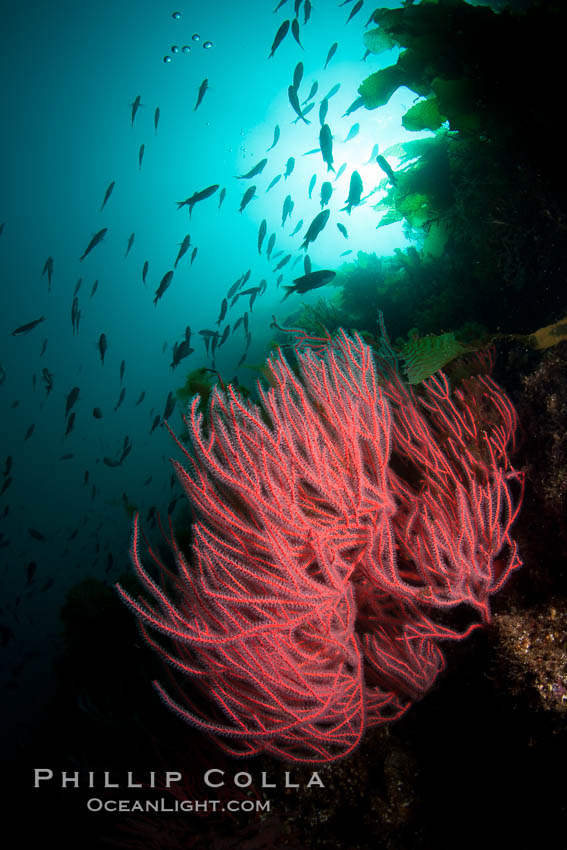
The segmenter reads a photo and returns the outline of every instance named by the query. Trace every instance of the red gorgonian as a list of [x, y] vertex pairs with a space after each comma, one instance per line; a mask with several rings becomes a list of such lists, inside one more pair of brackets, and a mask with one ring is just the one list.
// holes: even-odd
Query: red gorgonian
[[[185, 452], [191, 471], [173, 463], [196, 515], [191, 556], [183, 554], [170, 527], [168, 541], [178, 568], [174, 574], [150, 548], [163, 580], [158, 585], [141, 561], [139, 517], [135, 517], [131, 556], [138, 576], [153, 599], [135, 598], [117, 587], [137, 615], [144, 638], [177, 671], [198, 686], [184, 689], [176, 676], [176, 700], [156, 681], [161, 698], [181, 717], [215, 737], [225, 750], [237, 756], [268, 752], [291, 761], [319, 763], [346, 756], [359, 744], [366, 729], [398, 718], [429, 689], [446, 662], [437, 642], [443, 639], [461, 639], [490, 618], [490, 598], [521, 563], [510, 531], [522, 499], [522, 475], [509, 464], [518, 420], [512, 403], [491, 377], [476, 375], [452, 392], [442, 371], [412, 389], [399, 375], [395, 354], [384, 337], [379, 355], [359, 338], [342, 332], [317, 347], [297, 344], [298, 378], [280, 351], [267, 361], [272, 387], [258, 387], [260, 406], [242, 398], [232, 386], [212, 391], [205, 430], [198, 397], [193, 398], [187, 423], [195, 455]], [[461, 606], [473, 610], [473, 622], [458, 629], [444, 610]]]

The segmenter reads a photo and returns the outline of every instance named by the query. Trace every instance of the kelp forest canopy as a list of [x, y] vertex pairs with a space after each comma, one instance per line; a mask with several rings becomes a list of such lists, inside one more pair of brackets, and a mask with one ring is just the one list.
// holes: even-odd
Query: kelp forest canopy
[[429, 335], [452, 335], [454, 355], [485, 345], [497, 336], [522, 335], [528, 345], [536, 341], [527, 337], [543, 326], [558, 324], [550, 345], [565, 337], [561, 322], [567, 311], [563, 295], [567, 276], [564, 145], [559, 129], [561, 105], [557, 85], [562, 76], [563, 36], [558, 3], [539, 2], [520, 12], [508, 8], [497, 13], [487, 6], [472, 6], [462, 0], [405, 4], [399, 9], [377, 9], [372, 16], [374, 25], [364, 35], [369, 67], [373, 57], [394, 46], [402, 48], [396, 63], [368, 74], [358, 92], [366, 110], [384, 110], [395, 91], [404, 85], [417, 95], [401, 121], [407, 130], [430, 130], [434, 135], [398, 144], [382, 152], [384, 159], [396, 157], [400, 165], [381, 181], [388, 194], [375, 205], [378, 228], [400, 220], [414, 245], [386, 257], [360, 252], [336, 271], [337, 296], [304, 309], [295, 319], [310, 329], [348, 327], [375, 334], [377, 310], [383, 310], [391, 337], [401, 344]]

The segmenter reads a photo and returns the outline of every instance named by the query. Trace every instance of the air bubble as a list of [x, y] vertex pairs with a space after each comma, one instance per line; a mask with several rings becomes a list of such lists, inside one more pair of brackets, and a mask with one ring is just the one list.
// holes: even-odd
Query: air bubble
[[184, 45], [182, 48], [182, 52], [185, 53], [189, 53], [191, 48], [190, 47], [189, 45]]
[[212, 43], [211, 41], [207, 41], [203, 43], [203, 48], [208, 49], [209, 49], [212, 47]]
[[178, 20], [181, 18], [181, 13], [177, 11], [173, 13], [172, 14], [172, 18]]
[[195, 43], [196, 42], [200, 41], [200, 35], [197, 33], [195, 33], [194, 35], [193, 33], [192, 39]]
[[165, 55], [163, 60], [165, 64], [171, 63], [172, 59], [172, 57], [168, 55], [166, 57]]

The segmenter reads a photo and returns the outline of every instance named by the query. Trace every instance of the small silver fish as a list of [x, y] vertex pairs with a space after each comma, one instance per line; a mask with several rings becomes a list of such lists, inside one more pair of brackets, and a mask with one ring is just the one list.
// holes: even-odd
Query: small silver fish
[[107, 228], [103, 228], [93, 236], [86, 249], [80, 258], [81, 262], [87, 256], [94, 247], [102, 241], [108, 229]]
[[126, 251], [125, 256], [126, 257], [130, 251], [135, 239], [135, 233], [131, 233], [130, 237], [129, 237]]
[[278, 124], [276, 124], [274, 129], [274, 133], [272, 145], [267, 149], [267, 153], [268, 152], [274, 148], [278, 141], [280, 137], [280, 128]]
[[206, 77], [202, 82], [199, 88], [197, 100], [196, 104], [194, 108], [195, 112], [201, 103], [208, 88], [208, 80]]
[[110, 197], [114, 188], [115, 184], [115, 181], [112, 181], [109, 185], [106, 191], [103, 202], [101, 206], [100, 210], [101, 212], [106, 203]]
[[246, 173], [242, 175], [237, 176], [237, 179], [249, 179], [261, 173], [267, 163], [267, 158], [264, 158], [259, 162], [250, 170]]
[[320, 201], [321, 209], [328, 204], [332, 194], [333, 189], [331, 183], [326, 181], [322, 184], [320, 196]]
[[300, 247], [306, 250], [310, 242], [313, 242], [325, 227], [329, 218], [330, 212], [328, 208], [327, 208], [316, 215], [309, 227], [307, 231], [303, 242]]
[[261, 253], [262, 245], [264, 239], [267, 231], [267, 223], [266, 219], [263, 219], [260, 225], [258, 235], [258, 253]]
[[366, 165], [370, 164], [373, 160], [375, 160], [377, 155], [379, 151], [379, 146], [377, 142], [373, 147], [371, 154], [369, 159], [364, 163], [362, 164]]
[[292, 34], [298, 45], [303, 49], [300, 39], [300, 30], [298, 18], [294, 18], [291, 25]]
[[358, 123], [354, 123], [356, 124], [353, 124], [348, 133], [343, 143], [345, 143], [349, 141], [353, 138], [358, 134], [360, 128], [360, 124]]
[[173, 275], [173, 270], [169, 270], [163, 277], [157, 290], [156, 291], [154, 301], [154, 305], [157, 305], [157, 301], [161, 298], [171, 283]]
[[327, 66], [330, 61], [334, 55], [338, 47], [338, 43], [336, 42], [330, 47], [324, 66], [325, 70]]
[[358, 172], [354, 170], [351, 176], [348, 197], [346, 201], [346, 206], [341, 211], [346, 210], [350, 216], [352, 207], [360, 204], [363, 188], [362, 180]]
[[190, 246], [190, 236], [188, 233], [184, 238], [182, 242], [176, 259], [174, 265], [174, 269], [176, 268], [180, 260], [184, 255], [187, 251]]
[[270, 191], [271, 188], [276, 185], [281, 178], [282, 174], [278, 174], [271, 182], [266, 190], [266, 192]]
[[247, 189], [242, 198], [241, 201], [239, 212], [242, 213], [247, 205], [248, 205], [253, 198], [256, 190], [256, 186], [252, 185]]
[[268, 58], [272, 58], [277, 48], [281, 43], [287, 34], [289, 30], [290, 26], [290, 20], [285, 20], [281, 25], [278, 30], [274, 39], [271, 49], [271, 51]]
[[46, 319], [43, 316], [39, 318], [16, 328], [12, 333], [12, 336], [17, 336], [26, 334], [32, 330], [38, 325]]
[[302, 105], [304, 105], [308, 103], [315, 95], [318, 89], [318, 82], [314, 81], [308, 95], [302, 103]]
[[284, 174], [284, 179], [288, 179], [287, 178], [292, 172], [294, 168], [295, 164], [295, 159], [293, 156], [289, 157], [286, 164], [286, 168]]
[[135, 117], [139, 107], [141, 104], [141, 97], [139, 94], [135, 99], [133, 103], [131, 105], [132, 110], [131, 113], [131, 119], [132, 125], [133, 127]]
[[52, 256], [49, 256], [46, 261], [44, 265], [42, 273], [42, 278], [47, 272], [48, 280], [48, 291], [52, 290], [51, 289], [51, 284], [53, 269], [53, 265], [54, 261]]
[[332, 147], [332, 138], [331, 131], [328, 124], [323, 124], [320, 131], [319, 137], [321, 152], [324, 161], [327, 165], [327, 171], [332, 170], [334, 173]]
[[296, 89], [292, 86], [288, 86], [288, 98], [291, 105], [296, 114], [307, 124], [311, 123], [304, 116], [300, 106], [298, 97]]
[[363, 5], [363, 0], [358, 0], [358, 1], [352, 9], [346, 22], [347, 23], [359, 12]]

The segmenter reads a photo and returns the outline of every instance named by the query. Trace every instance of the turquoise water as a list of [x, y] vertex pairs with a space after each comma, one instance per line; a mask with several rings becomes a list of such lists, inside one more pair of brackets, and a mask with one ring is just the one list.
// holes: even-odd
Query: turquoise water
[[[399, 122], [415, 95], [400, 89], [387, 108], [374, 113], [361, 109], [343, 118], [365, 75], [396, 60], [397, 50], [362, 62], [364, 26], [371, 10], [364, 8], [346, 24], [351, 7], [317, 2], [306, 25], [300, 9], [300, 48], [290, 32], [269, 60], [270, 48], [281, 22], [294, 16], [291, 1], [274, 14], [272, 3], [171, 4], [160, 3], [30, 4], [9, 8], [2, 36], [4, 134], [1, 173], [0, 252], [2, 345], [2, 463], [12, 456], [11, 481], [2, 498], [3, 623], [18, 637], [8, 643], [19, 682], [49, 675], [45, 656], [53, 649], [59, 627], [57, 612], [69, 587], [89, 575], [112, 581], [128, 564], [129, 517], [123, 503], [137, 506], [144, 518], [153, 504], [163, 512], [179, 492], [167, 458], [178, 453], [165, 428], [149, 429], [190, 370], [213, 364], [197, 331], [216, 328], [221, 304], [230, 286], [250, 268], [249, 287], [268, 282], [250, 312], [246, 295], [226, 315], [232, 324], [248, 309], [251, 339], [248, 349], [242, 326], [217, 350], [214, 365], [224, 379], [252, 385], [272, 339], [272, 314], [282, 323], [303, 304], [334, 294], [330, 286], [282, 300], [282, 288], [304, 273], [302, 238], [319, 209], [321, 185], [328, 177], [333, 185], [328, 226], [308, 248], [313, 270], [339, 268], [344, 250], [390, 253], [405, 242], [400, 224], [376, 230], [377, 214], [371, 207], [384, 193], [379, 191], [349, 215], [340, 211], [348, 197], [350, 174], [357, 168], [367, 195], [385, 177], [374, 161], [366, 165], [377, 142], [381, 151], [409, 136]], [[330, 98], [326, 120], [332, 130], [335, 168], [347, 165], [336, 183], [319, 154], [302, 155], [318, 146], [320, 100], [339, 82], [340, 90]], [[315, 80], [319, 85], [307, 123], [295, 120], [287, 91], [299, 61], [305, 67], [298, 95], [305, 101]], [[188, 233], [192, 242], [163, 297], [154, 305], [155, 292]], [[172, 345], [181, 342], [189, 324], [194, 353], [172, 371]], [[175, 203], [215, 183], [220, 189], [189, 212]], [[76, 386], [80, 391], [70, 432], [65, 400]], [[103, 457], [119, 460], [127, 436], [133, 448], [118, 468], [105, 465]], [[273, 177], [284, 172], [289, 157], [296, 159], [292, 173], [265, 192]], [[249, 180], [236, 180], [267, 156], [264, 172]], [[79, 262], [93, 235], [107, 227], [105, 238]], [[282, 228], [282, 205], [287, 194], [294, 200], [294, 210]], [[257, 250], [258, 227], [265, 217], [268, 226], [261, 256]], [[239, 213], [242, 196], [250, 184], [256, 184], [255, 198]], [[27, 334], [12, 336], [13, 330], [41, 317], [45, 319]], [[279, 289], [274, 267], [291, 252]], [[48, 257], [54, 258], [51, 286], [42, 271]], [[76, 333], [71, 318], [75, 292], [80, 316]], [[109, 346], [102, 365], [98, 345], [102, 333]], [[196, 111], [198, 89], [205, 78], [209, 87]], [[271, 233], [277, 234], [271, 261], [265, 255]], [[339, 45], [326, 70], [322, 69], [332, 43]], [[113, 180], [115, 187], [101, 212], [105, 191]], [[169, 421], [178, 432], [182, 423], [176, 411]], [[344, 142], [354, 123], [360, 124], [358, 135]], [[141, 104], [132, 123], [132, 105], [139, 94]], [[315, 173], [317, 183], [309, 200], [308, 184]], [[347, 226], [348, 242], [338, 230], [337, 221]], [[282, 131], [270, 153], [276, 123]], [[145, 286], [141, 278], [145, 260], [149, 262]], [[38, 530], [45, 540], [33, 538], [28, 529]], [[54, 388], [48, 395], [44, 368]], [[160, 111], [157, 133], [154, 126], [156, 106]], [[221, 187], [227, 194], [219, 210]], [[116, 411], [122, 387], [127, 392]], [[127, 256], [128, 239], [136, 234]]]

